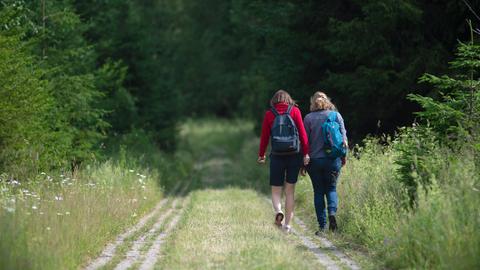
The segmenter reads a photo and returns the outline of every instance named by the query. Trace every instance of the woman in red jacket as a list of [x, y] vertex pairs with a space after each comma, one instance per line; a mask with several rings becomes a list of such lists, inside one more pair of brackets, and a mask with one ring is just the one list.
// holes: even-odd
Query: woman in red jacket
[[[270, 102], [272, 109], [266, 111], [263, 122], [257, 163], [264, 164], [266, 159], [265, 152], [270, 139], [272, 126], [275, 119], [274, 109], [280, 115], [287, 113], [289, 111], [291, 117], [297, 129], [301, 147], [297, 153], [285, 154], [280, 155], [273, 153], [270, 154], [270, 183], [272, 190], [272, 202], [275, 213], [275, 224], [280, 227], [285, 216], [284, 228], [288, 233], [290, 230], [290, 223], [293, 217], [294, 205], [294, 197], [295, 185], [297, 181], [299, 172], [302, 165], [307, 165], [309, 161], [309, 149], [307, 135], [303, 124], [301, 112], [297, 107], [290, 95], [285, 90], [279, 90], [273, 96]], [[286, 215], [284, 215], [281, 206], [281, 196], [283, 187], [285, 187], [285, 195], [286, 199], [285, 204]]]

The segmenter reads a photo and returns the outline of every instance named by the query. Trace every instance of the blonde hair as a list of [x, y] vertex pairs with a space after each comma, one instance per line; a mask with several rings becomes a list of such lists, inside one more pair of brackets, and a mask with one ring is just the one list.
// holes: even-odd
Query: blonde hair
[[271, 100], [270, 101], [270, 105], [273, 106], [278, 103], [286, 103], [290, 105], [295, 105], [295, 101], [293, 100], [289, 94], [289, 93], [284, 90], [278, 90], [273, 96]]
[[314, 93], [314, 94], [310, 99], [310, 111], [327, 110], [337, 110], [335, 106], [331, 101], [330, 99], [324, 92], [318, 91]]

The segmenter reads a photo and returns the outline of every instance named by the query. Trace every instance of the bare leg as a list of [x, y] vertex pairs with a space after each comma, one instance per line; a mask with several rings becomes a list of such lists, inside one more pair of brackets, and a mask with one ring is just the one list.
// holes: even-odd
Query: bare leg
[[285, 192], [286, 198], [285, 207], [286, 211], [285, 220], [285, 226], [288, 226], [293, 218], [294, 212], [294, 204], [295, 204], [294, 200], [295, 184], [285, 183]]
[[272, 203], [275, 213], [281, 212], [281, 202], [282, 188], [284, 187], [278, 186], [271, 186], [272, 188]]

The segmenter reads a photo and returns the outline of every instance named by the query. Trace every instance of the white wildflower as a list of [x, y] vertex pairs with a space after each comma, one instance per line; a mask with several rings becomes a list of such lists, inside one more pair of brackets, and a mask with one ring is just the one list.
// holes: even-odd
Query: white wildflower
[[57, 216], [63, 216], [63, 213], [57, 212]]
[[135, 171], [131, 169], [130, 168], [129, 172], [132, 173]]
[[49, 231], [52, 229], [50, 227], [46, 227], [46, 230]]
[[55, 200], [58, 201], [62, 201], [63, 199], [63, 197], [61, 196], [55, 196]]
[[67, 211], [66, 210], [65, 215], [70, 215], [70, 213], [71, 212]]
[[140, 177], [144, 179], [146, 178], [146, 176], [141, 174], [140, 173]]
[[7, 212], [14, 213], [15, 212], [15, 208], [11, 207], [6, 207], [4, 208]]
[[42, 175], [46, 175], [46, 173], [44, 172], [39, 173]]
[[12, 185], [21, 185], [21, 183], [16, 180], [14, 180], [9, 183]]
[[41, 212], [38, 213], [41, 215], [43, 215], [45, 213], [41, 211]]
[[142, 198], [145, 200], [147, 200], [147, 197], [145, 196]]
[[134, 213], [133, 212], [132, 217], [136, 217], [137, 215], [138, 214]]
[[62, 178], [64, 178], [64, 175], [62, 174], [59, 176]]
[[33, 205], [32, 208], [34, 210], [35, 210], [39, 208], [35, 205]]

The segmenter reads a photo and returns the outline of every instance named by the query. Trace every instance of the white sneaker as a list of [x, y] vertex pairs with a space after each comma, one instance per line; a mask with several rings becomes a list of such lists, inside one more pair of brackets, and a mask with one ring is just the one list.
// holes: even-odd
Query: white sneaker
[[292, 231], [292, 229], [290, 225], [283, 225], [283, 231], [286, 233], [291, 233]]

